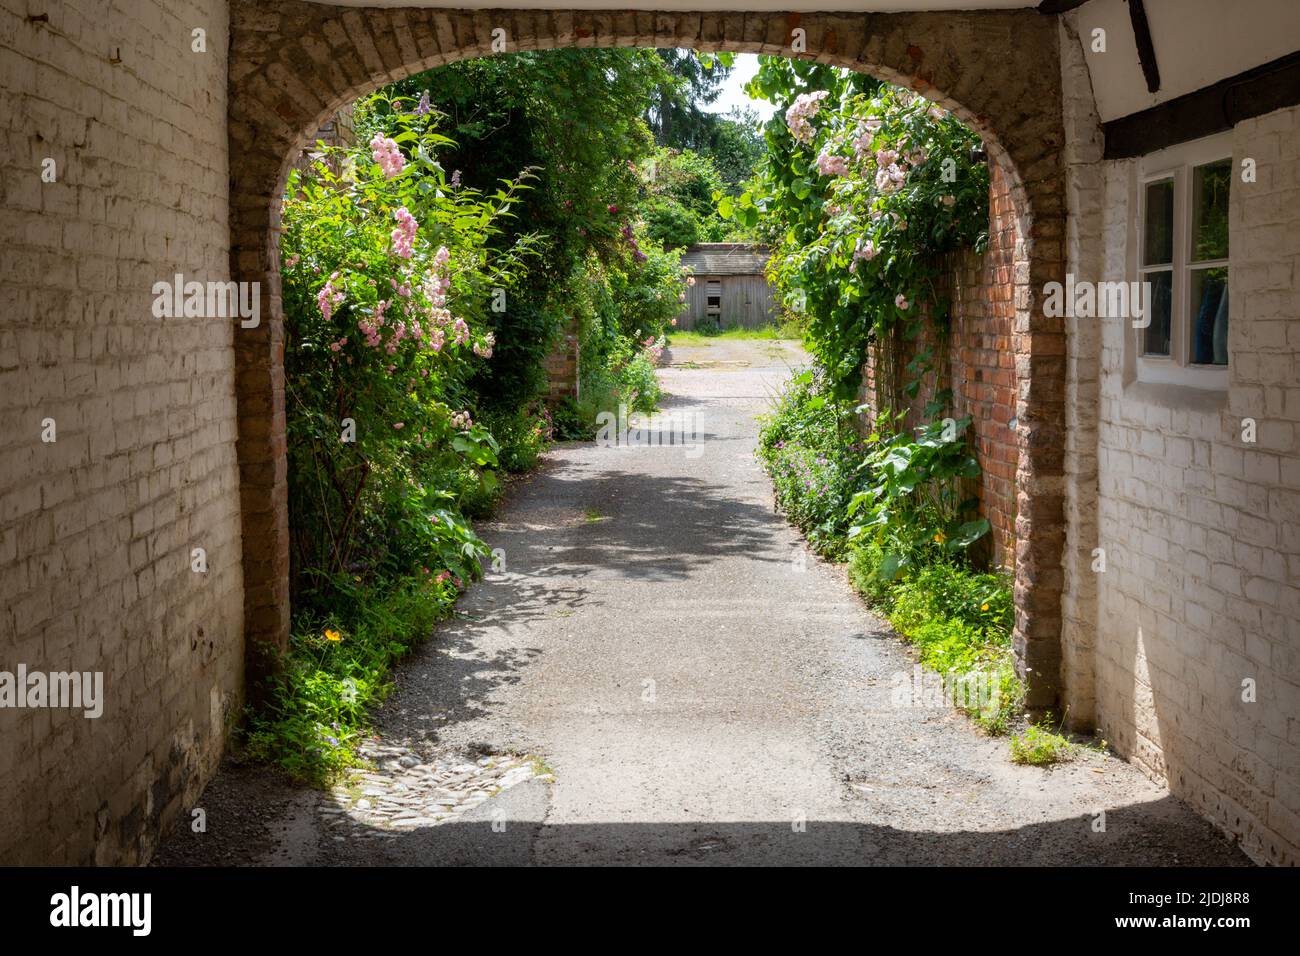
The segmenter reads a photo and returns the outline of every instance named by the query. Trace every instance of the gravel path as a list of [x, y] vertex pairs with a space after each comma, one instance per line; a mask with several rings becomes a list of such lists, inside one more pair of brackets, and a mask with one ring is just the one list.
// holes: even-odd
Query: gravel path
[[1126, 763], [1091, 751], [1052, 771], [1012, 765], [1005, 740], [988, 739], [948, 708], [893, 706], [895, 676], [914, 672], [908, 650], [855, 597], [840, 568], [817, 560], [772, 508], [771, 488], [753, 455], [757, 416], [803, 354], [790, 342], [718, 342], [669, 352], [663, 413], [698, 427], [702, 442], [668, 447], [567, 446], [553, 451], [541, 471], [515, 488], [496, 521], [479, 528], [487, 543], [504, 551], [505, 568], [469, 590], [460, 610], [399, 672], [397, 690], [381, 711], [376, 771], [331, 794], [291, 793], [268, 799], [265, 777], [246, 769], [230, 770], [205, 794], [210, 830], [199, 837], [182, 828], [160, 855], [161, 863], [289, 863], [340, 864], [821, 863], [854, 864], [1245, 864], [1245, 858], [1210, 826]]

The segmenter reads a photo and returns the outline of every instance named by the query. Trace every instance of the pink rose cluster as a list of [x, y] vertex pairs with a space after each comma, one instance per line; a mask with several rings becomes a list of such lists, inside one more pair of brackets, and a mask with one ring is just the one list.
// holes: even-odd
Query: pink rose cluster
[[413, 242], [418, 229], [418, 223], [404, 205], [394, 212], [394, 217], [398, 222], [398, 227], [393, 230], [391, 236], [394, 253], [402, 258], [409, 259], [413, 254]]
[[424, 285], [424, 291], [435, 308], [441, 308], [445, 306], [451, 283], [450, 277], [443, 271], [450, 258], [450, 252], [445, 246], [441, 246], [434, 255], [432, 268]]
[[[383, 344], [380, 330], [385, 324], [385, 312], [390, 304], [385, 300], [381, 300], [377, 303], [373, 317], [368, 319], [364, 316], [359, 318], [357, 324], [359, 330], [365, 338], [365, 344], [372, 348], [380, 348]], [[397, 346], [393, 345], [388, 351], [392, 355]]]
[[383, 136], [382, 133], [376, 132], [369, 144], [374, 161], [379, 164], [386, 178], [392, 178], [400, 173], [404, 167], [405, 160], [397, 144], [393, 140]]
[[804, 144], [811, 143], [814, 132], [808, 120], [817, 113], [820, 108], [821, 101], [829, 95], [828, 91], [816, 91], [811, 93], [800, 94], [786, 113], [786, 121], [792, 135], [797, 142]]
[[856, 136], [851, 142], [856, 159], [860, 161], [872, 153], [872, 144], [875, 135], [882, 126], [882, 121], [876, 118], [870, 118], [858, 127]]
[[824, 176], [845, 176], [848, 172], [846, 157], [831, 154], [823, 151], [817, 158], [816, 162], [819, 173]]
[[873, 241], [869, 239], [864, 240], [859, 238], [856, 243], [852, 261], [849, 266], [849, 272], [856, 272], [857, 264], [859, 260], [871, 261], [878, 254], [878, 250]]
[[326, 322], [331, 320], [334, 308], [343, 302], [345, 296], [344, 292], [335, 288], [333, 282], [339, 278], [339, 272], [334, 272], [318, 292], [317, 297], [317, 302], [323, 317]]
[[644, 347], [652, 362], [657, 364], [666, 345], [666, 339], [662, 336], [657, 337], [650, 335], [641, 343]]

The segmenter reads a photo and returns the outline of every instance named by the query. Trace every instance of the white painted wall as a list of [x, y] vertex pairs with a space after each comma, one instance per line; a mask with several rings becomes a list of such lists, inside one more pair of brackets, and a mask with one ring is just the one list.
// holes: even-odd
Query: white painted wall
[[[1140, 111], [1286, 55], [1300, 49], [1300, 3], [1295, 0], [1144, 0], [1161, 80], [1160, 91], [1150, 95], [1139, 63], [1127, 0], [1092, 0], [1077, 10], [1078, 29], [1083, 38], [1100, 120], [1105, 122]], [[1094, 29], [1105, 29], [1106, 53], [1093, 52], [1090, 42]]]
[[[1136, 382], [1130, 372], [1132, 337], [1123, 319], [1075, 321], [1070, 330], [1067, 472], [1067, 536], [1064, 649], [1070, 713], [1093, 718], [1111, 746], [1240, 841], [1247, 854], [1262, 862], [1293, 863], [1300, 859], [1300, 583], [1300, 256], [1300, 106], [1240, 122], [1229, 135], [1235, 169], [1248, 157], [1259, 163], [1256, 182], [1234, 181], [1231, 196], [1230, 363], [1226, 390], [1214, 392]], [[1097, 142], [1088, 132], [1086, 73], [1070, 67], [1069, 50], [1063, 75], [1066, 112], [1069, 221], [1068, 266], [1082, 281], [1134, 280], [1139, 160], [1098, 162]], [[1107, 571], [1089, 574], [1093, 547], [1106, 549]], [[1250, 417], [1258, 423], [1257, 441], [1242, 441], [1242, 421]], [[1243, 681], [1253, 681], [1255, 700], [1243, 700]], [[1086, 43], [1086, 16], [1078, 16], [1079, 32]]]

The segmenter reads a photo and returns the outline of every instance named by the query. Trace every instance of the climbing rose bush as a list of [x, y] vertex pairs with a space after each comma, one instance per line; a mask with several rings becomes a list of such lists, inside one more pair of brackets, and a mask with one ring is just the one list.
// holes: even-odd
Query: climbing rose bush
[[492, 197], [448, 184], [434, 156], [450, 142], [433, 131], [437, 117], [394, 102], [390, 135], [378, 133], [365, 145], [323, 150], [308, 170], [291, 173], [284, 204], [282, 240], [291, 556], [297, 611], [327, 610], [340, 580], [382, 582], [434, 567], [468, 579], [480, 545], [459, 514], [464, 501], [494, 483], [496, 441], [472, 416], [467, 381], [496, 346], [485, 315], [494, 289], [508, 289], [529, 255], [528, 239], [487, 252], [515, 200], [518, 184], [508, 183]]
[[[778, 63], [766, 57], [751, 91], [791, 105], [767, 124], [769, 153], [760, 177], [738, 207], [722, 211], [741, 220], [752, 209], [763, 214], [766, 230], [776, 241], [768, 267], [785, 307], [806, 316], [809, 343], [836, 397], [848, 401], [858, 389], [869, 342], [898, 325], [912, 337], [920, 330], [926, 305], [935, 321], [944, 322], [947, 304], [934, 293], [942, 254], [961, 248], [982, 248], [987, 240], [989, 170], [975, 155], [981, 143], [974, 133], [942, 109], [911, 92], [814, 65]], [[831, 88], [795, 93], [800, 83], [824, 83]]]
[[970, 158], [979, 143], [974, 134], [942, 110], [909, 92], [887, 87], [874, 97], [856, 95], [825, 116], [811, 148], [818, 150], [813, 169], [809, 169], [810, 197], [817, 193], [819, 226], [809, 242], [782, 242], [776, 257], [779, 284], [787, 294], [799, 289], [808, 304], [810, 334], [826, 370], [842, 392], [858, 383], [868, 341], [900, 322], [911, 336], [921, 328], [920, 303], [929, 302], [937, 314], [947, 309], [933, 292], [942, 253], [966, 246], [981, 247], [986, 240], [988, 169]]
[[508, 183], [489, 197], [447, 181], [435, 156], [452, 143], [435, 132], [436, 113], [380, 95], [389, 121], [368, 142], [344, 149], [322, 149], [308, 168], [291, 173], [283, 206], [281, 239], [293, 622], [289, 653], [278, 658], [244, 734], [248, 752], [309, 780], [324, 781], [357, 761], [355, 749], [367, 724], [367, 709], [384, 697], [390, 665], [424, 638], [474, 575], [486, 549], [466, 520], [495, 491], [498, 442], [476, 417], [471, 379], [492, 356], [496, 345], [485, 312], [496, 292], [509, 290], [531, 256], [531, 237], [501, 240], [500, 223], [516, 203], [517, 183]]

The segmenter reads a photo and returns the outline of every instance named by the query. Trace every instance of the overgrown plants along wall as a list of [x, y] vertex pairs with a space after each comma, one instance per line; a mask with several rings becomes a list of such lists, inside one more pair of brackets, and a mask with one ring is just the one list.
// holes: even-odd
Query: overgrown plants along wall
[[[804, 62], [765, 57], [750, 90], [775, 102], [781, 110], [766, 126], [767, 157], [760, 173], [738, 200], [721, 202], [723, 212], [766, 233], [774, 251], [768, 269], [787, 308], [804, 316], [815, 368], [796, 377], [765, 426], [759, 450], [775, 483], [778, 503], [823, 554], [850, 560], [852, 580], [920, 650], [922, 662], [948, 673], [984, 672], [998, 689], [999, 706], [976, 715], [989, 730], [1004, 731], [1019, 704], [1020, 690], [1010, 664], [1011, 590], [1003, 576], [973, 566], [970, 547], [989, 532], [969, 488], [981, 469], [966, 438], [971, 420], [953, 415], [953, 394], [935, 371], [944, 368], [950, 318], [943, 272], [947, 253], [982, 249], [987, 241], [989, 178], [978, 138], [954, 117], [914, 94], [856, 74]], [[873, 404], [858, 405], [865, 365], [875, 353]]]
[[[248, 724], [247, 749], [301, 776], [320, 780], [351, 764], [369, 706], [383, 697], [390, 665], [425, 636], [479, 571], [486, 550], [469, 521], [492, 511], [504, 473], [529, 470], [552, 437], [589, 434], [598, 413], [624, 404], [648, 412], [659, 399], [653, 366], [686, 282], [676, 259], [647, 233], [640, 209], [647, 190], [636, 165], [655, 153], [641, 113], [660, 61], [633, 51], [560, 51], [492, 62], [472, 61], [425, 74], [359, 101], [354, 109], [359, 139], [353, 147], [321, 147], [314, 161], [291, 174], [284, 202], [282, 242], [291, 553], [292, 633], [290, 650], [274, 667]], [[543, 360], [563, 326], [579, 327], [588, 404], [550, 409], [543, 403]], [[497, 137], [497, 123], [515, 124], [508, 137]], [[611, 69], [619, 81], [597, 83]]]

